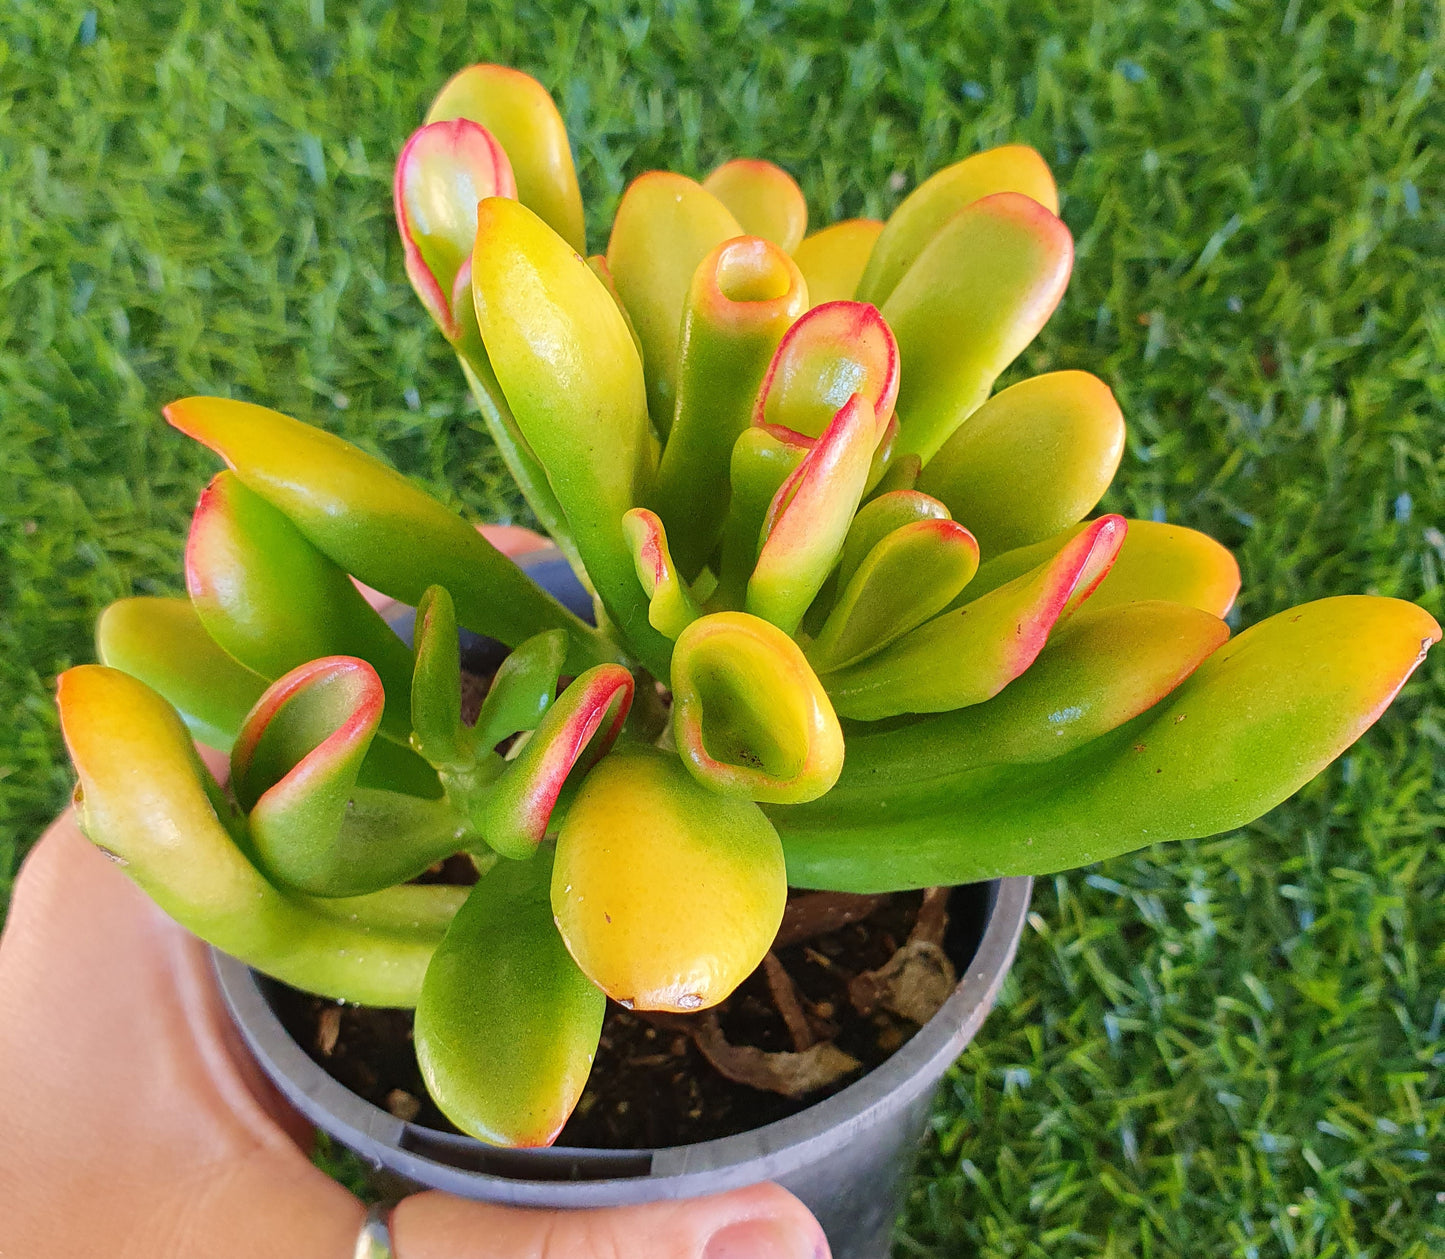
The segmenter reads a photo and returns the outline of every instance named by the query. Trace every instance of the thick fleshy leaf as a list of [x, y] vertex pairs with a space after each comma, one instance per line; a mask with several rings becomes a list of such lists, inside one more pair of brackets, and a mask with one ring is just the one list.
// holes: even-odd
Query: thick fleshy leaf
[[263, 877], [243, 854], [235, 839], [244, 825], [198, 757], [189, 733], [174, 709], [144, 683], [107, 666], [89, 665], [70, 669], [59, 678], [58, 699], [62, 729], [80, 780], [75, 799], [81, 827], [170, 917], [197, 936], [283, 982], [328, 997], [382, 1007], [414, 1006], [437, 936], [433, 929], [318, 913], [305, 899], [288, 896]]
[[650, 504], [665, 523], [675, 558], [689, 580], [697, 575], [722, 537], [730, 489], [729, 458], [738, 437], [750, 423], [753, 405], [774, 353], [785, 332], [807, 308], [807, 289], [793, 261], [776, 245], [752, 236], [727, 240], [704, 258], [694, 273], [683, 313], [675, 411]]
[[844, 758], [843, 734], [827, 696], [802, 651], [788, 635], [757, 617], [737, 612], [720, 612], [695, 621], [681, 634], [672, 660], [673, 735], [685, 765], [702, 784], [715, 791], [778, 803], [797, 803], [826, 794], [838, 777]]
[[431, 939], [434, 944], [439, 943], [453, 918], [466, 900], [470, 888], [441, 884], [406, 883], [372, 893], [351, 897], [312, 898], [297, 894], [296, 899], [314, 911], [356, 926], [377, 930], [401, 930]]
[[553, 700], [565, 660], [566, 640], [556, 631], [549, 631], [528, 640], [511, 652], [498, 668], [484, 701], [473, 730], [474, 743], [482, 750], [494, 748], [498, 743], [516, 733], [535, 729]]
[[568, 519], [588, 575], [628, 646], [653, 670], [664, 674], [671, 643], [651, 627], [621, 523], [624, 512], [646, 500], [653, 473], [653, 449], [640, 364], [627, 327], [610, 294], [580, 257], [536, 216], [519, 203], [497, 198], [482, 202], [472, 276], [476, 313], [490, 362], [521, 430], [542, 465]]
[[716, 168], [703, 182], [703, 187], [719, 199], [733, 215], [746, 233], [769, 241], [791, 254], [805, 237], [808, 217], [806, 199], [793, 177], [772, 162], [756, 159], [734, 159]]
[[417, 607], [413, 635], [415, 662], [411, 691], [411, 744], [433, 767], [458, 766], [474, 759], [469, 735], [461, 720], [461, 683], [457, 627], [453, 602], [443, 586], [428, 587]]
[[134, 597], [120, 600], [107, 607], [96, 624], [97, 654], [101, 662], [140, 679], [173, 705], [199, 741], [220, 751], [229, 751], [246, 715], [265, 689], [268, 681], [233, 658], [208, 635], [190, 601], [184, 598]]
[[656, 514], [645, 509], [634, 509], [624, 516], [624, 529], [632, 547], [638, 579], [649, 600], [649, 619], [654, 628], [673, 640], [702, 613], [688, 587], [678, 574], [671, 555], [668, 538], [664, 525]]
[[1116, 473], [1124, 450], [1125, 429], [1122, 415], [1109, 387], [1088, 372], [1062, 371], [1027, 379], [991, 397], [948, 439], [922, 472], [918, 487], [946, 503], [952, 514], [976, 535], [985, 554], [992, 556], [1051, 537], [1080, 521], [1097, 505]]
[[779, 425], [809, 437], [819, 437], [853, 395], [859, 394], [872, 407], [876, 426], [876, 444], [881, 441], [892, 417], [899, 386], [899, 352], [893, 334], [874, 307], [852, 302], [837, 302], [815, 307], [795, 323], [779, 345], [762, 386], [754, 414], [754, 424]]
[[508, 157], [491, 133], [474, 122], [461, 118], [422, 126], [410, 136], [398, 159], [393, 186], [394, 210], [403, 246], [406, 271], [416, 293], [448, 339], [456, 342], [459, 330], [451, 299], [459, 272], [470, 256], [476, 235], [476, 206], [485, 196], [516, 196], [516, 187]]
[[586, 259], [587, 264], [612, 297], [629, 331], [640, 361], [642, 361], [643, 351], [642, 343], [624, 303], [604, 254], [589, 255]]
[[[1183, 603], [1223, 618], [1232, 607], [1240, 586], [1240, 570], [1231, 552], [1206, 534], [1178, 525], [1130, 519], [1126, 538], [1111, 572], [1090, 598], [1093, 609], [1139, 600], [1160, 600]], [[1080, 525], [1037, 544], [1009, 551], [984, 563], [964, 595], [970, 601], [1003, 585], [1058, 553], [1063, 546], [1089, 526]]]
[[232, 785], [243, 808], [248, 809], [247, 826], [253, 850], [265, 871], [280, 885], [320, 897], [349, 897], [375, 892], [410, 879], [466, 844], [465, 817], [445, 802], [356, 786], [359, 773], [375, 733], [384, 697], [375, 672], [362, 660], [335, 656], [302, 665], [270, 687], [250, 714], [232, 753]]
[[196, 611], [208, 634], [229, 654], [266, 679], [275, 679], [310, 660], [333, 655], [358, 655], [376, 668], [388, 695], [385, 728], [392, 737], [406, 742], [410, 729], [409, 695], [412, 667], [411, 652], [366, 601], [341, 568], [308, 541], [284, 514], [246, 487], [234, 473], [219, 473], [200, 496], [187, 541], [185, 563], [187, 588]]
[[781, 486], [790, 478], [812, 448], [813, 442], [790, 430], [757, 426], [745, 430], [734, 445], [730, 460], [730, 495], [721, 553], [721, 572], [715, 600], [720, 606], [738, 608], [744, 603], [748, 581], [756, 562], [769, 509]]
[[580, 972], [553, 924], [549, 895], [553, 861], [549, 850], [524, 863], [500, 862], [480, 878], [457, 914], [429, 966], [415, 1017], [416, 1057], [431, 1097], [458, 1128], [481, 1141], [508, 1147], [541, 1147], [553, 1143], [579, 1098], [591, 1070], [605, 1011], [605, 995]]
[[978, 569], [979, 546], [969, 531], [952, 520], [931, 519], [905, 524], [885, 536], [869, 552], [841, 589], [841, 594], [807, 655], [820, 673], [846, 667], [888, 646], [945, 609], [968, 583]]
[[922, 470], [922, 460], [916, 453], [906, 453], [900, 454], [895, 451], [883, 476], [869, 492], [874, 498], [900, 490], [911, 490], [915, 488]]
[[950, 520], [950, 513], [944, 504], [926, 494], [910, 490], [883, 493], [860, 508], [850, 526], [839, 560], [838, 576], [840, 587], [846, 586], [864, 559], [883, 538], [905, 525], [925, 520]]
[[902, 451], [920, 454], [925, 465], [960, 424], [986, 400], [998, 376], [1042, 329], [1063, 295], [1072, 266], [1073, 246], [1067, 227], [1039, 203], [1018, 193], [1006, 192], [986, 197], [960, 210], [934, 236], [886, 300], [881, 312], [896, 336], [904, 368], [898, 402], [902, 426]]
[[870, 465], [877, 430], [872, 409], [863, 397], [854, 394], [775, 495], [763, 527], [763, 541], [747, 587], [746, 610], [792, 634], [834, 566], [862, 496]]
[[925, 248], [960, 209], [984, 197], [1003, 192], [1024, 194], [1056, 216], [1059, 208], [1057, 190], [1047, 164], [1035, 150], [1025, 145], [1005, 145], [973, 155], [931, 175], [898, 206], [881, 232], [858, 286], [858, 299], [882, 305]]
[[1038, 762], [1056, 758], [1123, 725], [1165, 698], [1229, 637], [1228, 627], [1215, 616], [1181, 604], [1146, 601], [1095, 611], [1092, 601], [1054, 633], [1032, 666], [988, 702], [921, 719], [895, 729], [866, 730], [849, 737], [845, 769], [833, 791], [817, 807], [811, 825], [824, 813], [853, 824], [865, 818], [880, 818], [923, 784], [934, 784], [992, 764]]
[[522, 203], [535, 212], [579, 254], [586, 254], [585, 228], [580, 191], [564, 122], [549, 93], [536, 79], [511, 67], [478, 63], [459, 72], [446, 83], [429, 108], [426, 123], [465, 118], [487, 129], [502, 145], [514, 171], [517, 194]]
[[791, 881], [798, 886], [876, 892], [1072, 869], [1156, 842], [1207, 836], [1247, 824], [1289, 796], [1343, 752], [1378, 718], [1442, 632], [1432, 617], [1412, 604], [1380, 597], [1346, 596], [1317, 601], [1283, 612], [1247, 630], [1209, 656], [1169, 697], [1114, 732], [1046, 763], [989, 767], [895, 801], [888, 818], [846, 821], [804, 809], [771, 811], [785, 837]]
[[665, 437], [675, 410], [680, 329], [685, 302], [696, 267], [719, 243], [746, 234], [732, 213], [711, 193], [691, 179], [670, 172], [656, 171], [641, 175], [628, 186], [617, 209], [605, 257], [643, 347], [648, 406], [655, 426]]
[[883, 229], [883, 222], [872, 219], [854, 219], [833, 224], [805, 238], [793, 252], [794, 259], [807, 282], [810, 301], [814, 306], [834, 301], [853, 299], [876, 240]]
[[673, 755], [645, 745], [629, 745], [615, 750], [589, 774], [571, 807], [559, 835], [551, 892], [552, 911], [567, 948], [587, 976], [613, 999], [632, 1009], [689, 1012], [713, 1006], [728, 996], [761, 962], [778, 931], [786, 898], [785, 870], [776, 832], [756, 804], [743, 798], [718, 794], [699, 784]]
[[1113, 563], [1126, 532], [1123, 517], [1109, 516], [1096, 520], [1052, 558], [1012, 582], [962, 607], [943, 613], [861, 663], [830, 673], [824, 680], [837, 712], [846, 717], [875, 720], [907, 713], [941, 712], [984, 702], [994, 696], [1034, 662], [1057, 622], [1068, 616], [1095, 589]]
[[569, 662], [577, 669], [611, 658], [613, 651], [605, 639], [551, 598], [466, 522], [386, 465], [333, 435], [263, 407], [227, 399], [197, 397], [174, 402], [163, 411], [170, 424], [219, 453], [248, 488], [287, 516], [310, 542], [347, 572], [386, 594], [414, 606], [430, 584], [448, 588], [463, 626], [513, 646], [543, 629], [562, 628], [569, 632]]
[[489, 845], [504, 857], [519, 859], [529, 858], [546, 835], [553, 808], [569, 774], [580, 763], [582, 772], [604, 755], [622, 729], [635, 692], [632, 674], [618, 664], [597, 666], [578, 677], [552, 704], [526, 743], [473, 811], [479, 828]]

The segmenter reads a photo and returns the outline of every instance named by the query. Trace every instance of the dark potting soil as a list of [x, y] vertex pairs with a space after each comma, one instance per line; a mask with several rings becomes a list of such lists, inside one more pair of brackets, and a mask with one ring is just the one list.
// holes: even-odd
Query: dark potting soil
[[[793, 1114], [848, 1085], [893, 1054], [918, 1030], [917, 1022], [859, 1000], [855, 977], [885, 966], [914, 931], [925, 894], [914, 892], [870, 899], [867, 918], [775, 947], [775, 962], [760, 968], [715, 1011], [683, 1016], [648, 1016], [608, 1003], [598, 1053], [586, 1088], [557, 1145], [589, 1148], [634, 1149], [686, 1144], [734, 1135]], [[292, 1036], [336, 1081], [396, 1116], [443, 1132], [456, 1132], [427, 1095], [413, 1051], [411, 1012], [341, 1005], [278, 984], [269, 986], [275, 1011]], [[947, 897], [948, 919], [941, 949], [961, 975], [976, 948], [984, 917], [986, 887], [955, 888]], [[795, 1086], [827, 1080], [792, 1097], [727, 1078], [698, 1046], [701, 1039], [734, 1075], [785, 1064]], [[459, 869], [448, 869], [433, 877], [462, 882]], [[769, 1055], [735, 1054], [737, 1047], [752, 1047]], [[794, 935], [809, 934], [808, 922], [797, 922]], [[728, 1064], [734, 1056], [745, 1060], [743, 1071]], [[806, 894], [794, 893], [790, 911]], [[715, 1026], [700, 1026], [715, 1015]]]

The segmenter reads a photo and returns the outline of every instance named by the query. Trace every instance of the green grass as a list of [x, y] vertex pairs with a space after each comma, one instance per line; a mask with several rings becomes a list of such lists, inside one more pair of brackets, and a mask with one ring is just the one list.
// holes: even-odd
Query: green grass
[[[573, 133], [596, 245], [626, 178], [659, 164], [697, 175], [730, 154], [772, 155], [800, 176], [817, 221], [886, 210], [927, 171], [1003, 139], [1035, 143], [1055, 166], [1079, 250], [1069, 298], [1023, 366], [1089, 368], [1114, 385], [1130, 423], [1130, 450], [1108, 506], [1207, 528], [1236, 550], [1246, 574], [1240, 624], [1311, 597], [1356, 590], [1404, 595], [1441, 614], [1445, 565], [1441, 33], [1436, 5], [1325, 0], [1119, 0], [1109, 3], [906, 0], [673, 0], [650, 14], [619, 3], [385, 3], [50, 3], [5, 5], [0, 22], [0, 900], [24, 850], [69, 790], [50, 697], [55, 672], [90, 657], [93, 617], [116, 596], [178, 590], [182, 531], [212, 459], [159, 422], [158, 406], [188, 392], [238, 393], [323, 424], [387, 456], [478, 516], [510, 517], [518, 507], [446, 351], [405, 284], [390, 213], [390, 161], [448, 71], [477, 58], [517, 62], [555, 89]], [[1244, 833], [1145, 853], [1040, 884], [1034, 917], [1000, 1007], [949, 1079], [897, 1253], [909, 1256], [1424, 1256], [1445, 1253], [1445, 860], [1445, 652], [1439, 652], [1377, 729], [1299, 797]]]

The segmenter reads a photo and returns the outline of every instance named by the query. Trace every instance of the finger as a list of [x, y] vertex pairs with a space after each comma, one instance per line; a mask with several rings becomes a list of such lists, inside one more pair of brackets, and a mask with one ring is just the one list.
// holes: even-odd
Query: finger
[[303, 1125], [287, 1133], [267, 1103], [286, 1113], [235, 1041], [202, 944], [173, 924], [83, 836], [67, 812], [36, 845], [19, 876], [0, 948], [0, 1078], [7, 1082], [0, 1108], [0, 1202], [24, 1204], [21, 1212], [0, 1212], [0, 1254], [224, 1255], [255, 1252], [282, 1256], [332, 1253], [359, 1226], [360, 1205], [310, 1164], [295, 1140], [307, 1138]]
[[498, 1207], [431, 1191], [404, 1200], [392, 1214], [391, 1228], [396, 1259], [613, 1259], [624, 1255], [631, 1259], [828, 1259], [830, 1252], [819, 1225], [796, 1198], [775, 1185], [759, 1185], [708, 1198], [593, 1211], [557, 1212]]

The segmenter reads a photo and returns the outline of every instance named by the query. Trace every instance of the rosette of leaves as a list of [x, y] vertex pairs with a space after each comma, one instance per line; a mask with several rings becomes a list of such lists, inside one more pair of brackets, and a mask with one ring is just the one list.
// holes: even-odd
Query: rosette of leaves
[[[461, 1128], [489, 1142], [525, 1146], [554, 1140], [587, 1080], [608, 996], [642, 1010], [686, 1012], [715, 1006], [761, 962], [777, 932], [789, 886], [874, 893], [1068, 869], [1162, 840], [1209, 835], [1250, 822], [1308, 781], [1370, 727], [1441, 633], [1430, 615], [1402, 600], [1345, 595], [1286, 610], [1232, 637], [1225, 623], [1240, 577], [1226, 549], [1192, 529], [1093, 513], [1122, 459], [1125, 425], [1110, 388], [1087, 372], [1051, 372], [994, 393], [994, 383], [1046, 322], [1068, 283], [1073, 253], [1048, 167], [1032, 149], [1011, 145], [969, 157], [923, 182], [884, 223], [853, 219], [807, 235], [806, 202], [790, 175], [764, 160], [728, 161], [701, 183], [667, 171], [643, 174], [625, 191], [604, 254], [586, 257], [581, 202], [563, 122], [545, 89], [517, 71], [483, 64], [456, 75], [399, 155], [394, 200], [409, 280], [448, 342], [521, 493], [595, 599], [595, 626], [567, 612], [459, 517], [379, 461], [320, 430], [247, 402], [191, 397], [166, 408], [167, 419], [227, 464], [199, 499], [184, 559], [188, 599], [123, 599], [99, 623], [100, 660], [62, 675], [58, 698], [85, 830], [179, 923], [272, 976], [331, 998], [416, 1009], [417, 1054], [436, 1102]], [[461, 721], [458, 625], [511, 646], [474, 723]], [[414, 644], [404, 645], [350, 579], [418, 607]], [[440, 858], [471, 852], [483, 874], [471, 890], [410, 882]], [[213, 779], [192, 741], [230, 752], [229, 782]]]

